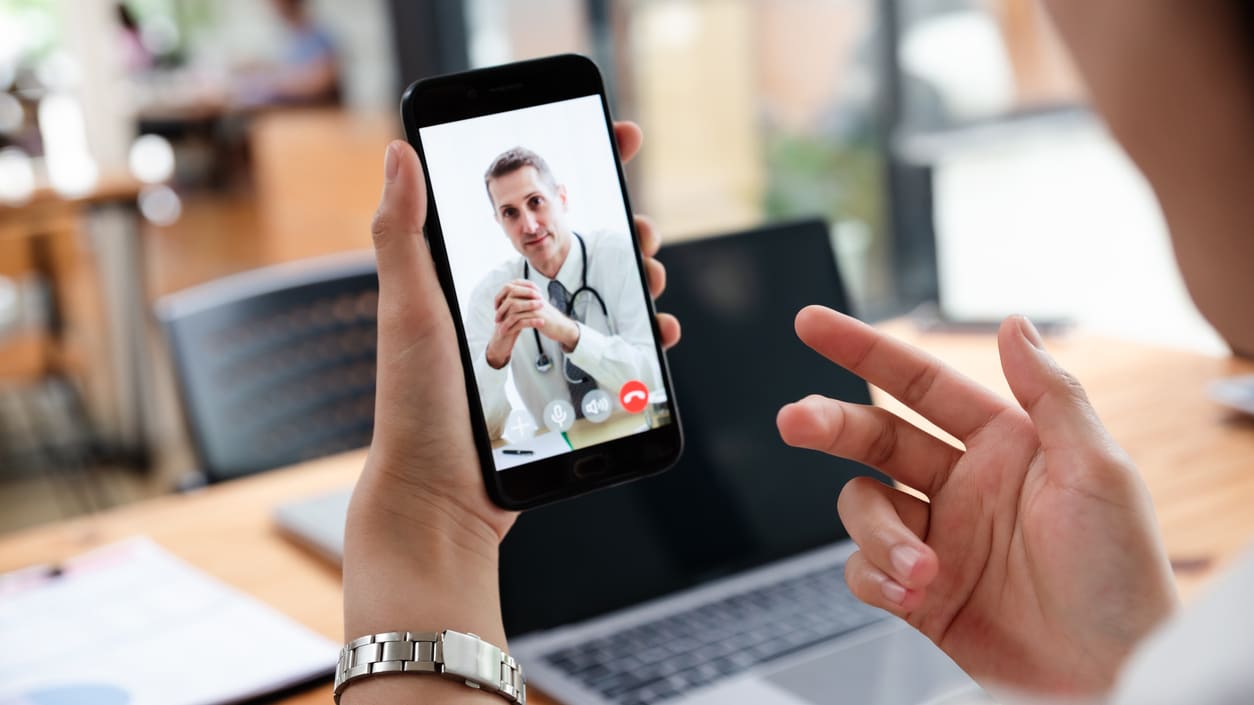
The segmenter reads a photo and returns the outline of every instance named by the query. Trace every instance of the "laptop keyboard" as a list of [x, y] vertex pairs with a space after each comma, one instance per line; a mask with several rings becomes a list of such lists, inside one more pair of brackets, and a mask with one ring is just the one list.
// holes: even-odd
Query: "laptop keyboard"
[[694, 608], [556, 651], [545, 656], [546, 661], [589, 689], [620, 705], [644, 705], [670, 699], [720, 678], [817, 644], [884, 618], [886, 613], [860, 603], [848, 590], [839, 565], [726, 597]]

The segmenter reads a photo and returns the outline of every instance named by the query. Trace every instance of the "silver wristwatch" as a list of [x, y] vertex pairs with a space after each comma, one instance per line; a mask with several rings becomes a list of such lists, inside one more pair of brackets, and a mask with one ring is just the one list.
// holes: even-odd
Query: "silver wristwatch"
[[337, 705], [344, 689], [352, 682], [375, 674], [396, 673], [435, 674], [495, 693], [518, 705], [526, 705], [525, 681], [522, 669], [515, 660], [499, 648], [482, 640], [475, 635], [446, 630], [441, 632], [390, 632], [361, 637], [346, 644], [341, 650], [335, 674], [334, 698]]

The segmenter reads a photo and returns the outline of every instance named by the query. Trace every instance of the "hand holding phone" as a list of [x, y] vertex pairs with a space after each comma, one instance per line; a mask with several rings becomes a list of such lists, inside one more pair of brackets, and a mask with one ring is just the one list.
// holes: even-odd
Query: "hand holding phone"
[[[372, 228], [378, 259], [380, 286], [376, 425], [369, 459], [359, 492], [369, 493], [373, 510], [428, 523], [457, 521], [457, 525], [440, 527], [441, 532], [478, 538], [488, 544], [500, 541], [513, 523], [515, 513], [497, 508], [485, 494], [472, 433], [455, 330], [429, 251], [419, 233], [426, 218], [426, 182], [416, 153], [404, 141], [390, 143], [385, 160], [386, 185]], [[664, 278], [661, 265], [652, 259], [660, 247], [660, 238], [645, 218], [637, 217], [636, 228], [651, 276], [651, 292], [659, 295]], [[632, 159], [641, 147], [642, 133], [635, 124], [615, 123], [615, 137], [624, 161]], [[679, 339], [679, 323], [665, 313], [657, 315], [665, 346], [672, 346]]]
[[[663, 349], [674, 323], [658, 321], [651, 300], [663, 281], [660, 265], [648, 258], [656, 244], [637, 243], [648, 231], [632, 216], [600, 76], [588, 59], [567, 55], [420, 81], [409, 88], [401, 104], [406, 131], [428, 175], [426, 233], [433, 263], [457, 333], [471, 429], [487, 493], [500, 508], [524, 509], [663, 471], [677, 459], [683, 443]], [[624, 402], [624, 389], [643, 389]], [[638, 137], [638, 132], [620, 129], [617, 134]]]
[[[496, 644], [506, 643], [499, 607], [497, 549], [517, 514], [494, 505], [485, 492], [471, 426], [456, 331], [421, 230], [426, 219], [427, 189], [419, 160], [408, 143], [397, 141], [388, 146], [385, 169], [386, 185], [372, 228], [378, 263], [379, 282], [376, 423], [369, 457], [354, 491], [345, 534], [344, 577], [345, 630], [353, 637], [393, 629], [397, 623], [455, 625]], [[357, 687], [375, 691], [383, 699], [441, 698], [448, 683], [438, 679], [383, 679]], [[664, 281], [661, 266], [651, 259], [661, 243], [647, 221], [638, 218], [636, 228], [655, 296]], [[615, 124], [615, 135], [624, 161], [639, 150], [642, 135], [635, 124]], [[664, 313], [658, 319], [664, 345], [673, 345], [679, 337], [678, 322]], [[426, 595], [428, 599], [412, 600], [414, 593]]]

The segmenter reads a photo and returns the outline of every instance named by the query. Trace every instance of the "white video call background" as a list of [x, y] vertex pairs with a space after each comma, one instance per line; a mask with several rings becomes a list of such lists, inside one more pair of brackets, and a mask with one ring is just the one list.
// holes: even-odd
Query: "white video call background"
[[[599, 96], [595, 95], [422, 128], [420, 132], [460, 310], [468, 311], [469, 297], [481, 280], [500, 263], [520, 257], [496, 220], [484, 183], [484, 174], [495, 158], [512, 147], [524, 147], [538, 153], [548, 164], [557, 182], [567, 188], [568, 222], [576, 232], [606, 230], [627, 238], [630, 232], [621, 195], [617, 168]], [[523, 408], [511, 376], [506, 391], [514, 408]]]
[[512, 147], [522, 146], [539, 154], [549, 165], [558, 183], [567, 186], [569, 221], [575, 231], [609, 230], [626, 236], [629, 232], [618, 181], [618, 173], [605, 125], [599, 95], [575, 99], [424, 128], [421, 135], [460, 308], [466, 310], [471, 292], [487, 273], [501, 263], [519, 257], [496, 219], [484, 185], [484, 174], [495, 158]]

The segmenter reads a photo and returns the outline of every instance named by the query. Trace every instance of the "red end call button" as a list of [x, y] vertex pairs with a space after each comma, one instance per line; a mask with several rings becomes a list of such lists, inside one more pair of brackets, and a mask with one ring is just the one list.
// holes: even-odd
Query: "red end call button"
[[642, 412], [648, 404], [648, 399], [649, 393], [645, 384], [638, 380], [630, 380], [621, 387], [619, 394], [619, 400], [622, 407], [628, 412], [633, 414]]

